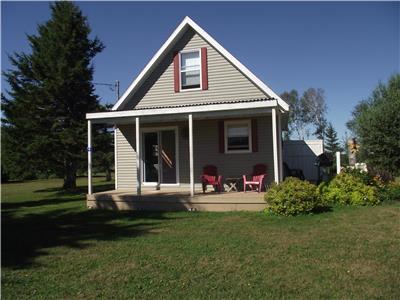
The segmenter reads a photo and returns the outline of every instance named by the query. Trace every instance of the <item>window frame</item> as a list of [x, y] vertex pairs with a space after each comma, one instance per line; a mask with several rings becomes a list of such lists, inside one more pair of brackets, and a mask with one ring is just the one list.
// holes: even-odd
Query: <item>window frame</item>
[[[179, 91], [181, 92], [194, 91], [198, 90], [202, 90], [202, 52], [200, 48], [195, 48], [197, 49], [193, 49], [183, 50], [179, 52]], [[187, 53], [192, 53], [194, 52], [198, 52], [199, 54], [199, 69], [200, 75], [199, 73], [200, 81], [200, 87], [183, 89], [182, 86], [182, 72], [181, 68], [182, 64], [182, 54]]]
[[[224, 149], [226, 154], [243, 153], [252, 153], [252, 124], [251, 119], [245, 119], [243, 120], [236, 120], [224, 121]], [[229, 150], [228, 147], [228, 126], [231, 125], [243, 125], [243, 124], [247, 125], [249, 138], [248, 137], [249, 145], [249, 149], [247, 150], [240, 149], [236, 150]]]

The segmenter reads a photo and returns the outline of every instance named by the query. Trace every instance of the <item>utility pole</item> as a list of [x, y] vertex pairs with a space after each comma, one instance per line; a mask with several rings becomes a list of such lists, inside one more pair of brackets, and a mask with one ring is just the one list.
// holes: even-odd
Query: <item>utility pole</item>
[[116, 80], [115, 85], [117, 93], [117, 101], [119, 100], [120, 96], [120, 84], [119, 80]]

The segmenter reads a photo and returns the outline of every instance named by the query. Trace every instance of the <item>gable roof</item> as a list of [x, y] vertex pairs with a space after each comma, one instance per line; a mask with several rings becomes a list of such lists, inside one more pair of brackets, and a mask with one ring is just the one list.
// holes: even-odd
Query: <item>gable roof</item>
[[149, 62], [137, 77], [132, 83], [113, 107], [112, 110], [118, 110], [121, 106], [130, 96], [136, 92], [149, 75], [161, 61], [173, 46], [182, 36], [188, 27], [190, 27], [222, 55], [234, 66], [240, 71], [263, 92], [270, 97], [276, 99], [279, 106], [285, 111], [289, 111], [289, 105], [283, 100], [264, 83], [247, 68], [206, 32], [192, 20], [187, 15]]

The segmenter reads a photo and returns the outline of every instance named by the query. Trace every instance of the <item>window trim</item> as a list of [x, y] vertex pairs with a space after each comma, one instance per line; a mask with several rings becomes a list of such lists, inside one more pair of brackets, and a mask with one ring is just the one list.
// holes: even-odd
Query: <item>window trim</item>
[[[224, 149], [226, 154], [241, 153], [252, 153], [252, 124], [251, 119], [245, 119], [243, 120], [236, 120], [224, 121]], [[247, 150], [228, 150], [228, 126], [231, 125], [237, 125], [239, 124], [241, 125], [246, 124], [248, 128], [249, 140], [248, 138], [249, 144], [249, 149]]]
[[[202, 90], [202, 57], [201, 48], [194, 48], [196, 49], [183, 50], [179, 52], [179, 92], [184, 92], [191, 91]], [[200, 76], [200, 87], [196, 88], [194, 88], [182, 89], [182, 72], [181, 67], [182, 57], [181, 57], [183, 53], [191, 53], [194, 52], [198, 52], [199, 54], [199, 58], [200, 62], [199, 66]]]

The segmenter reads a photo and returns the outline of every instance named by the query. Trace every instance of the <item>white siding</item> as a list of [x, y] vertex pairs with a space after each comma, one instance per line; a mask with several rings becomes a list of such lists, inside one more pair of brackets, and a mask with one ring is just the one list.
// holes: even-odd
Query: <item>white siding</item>
[[132, 189], [136, 187], [136, 162], [135, 139], [135, 127], [132, 125], [119, 125], [116, 131], [117, 149], [117, 173], [118, 189], [132, 188]]
[[306, 179], [310, 181], [318, 181], [318, 172], [317, 168], [314, 164], [317, 156], [323, 153], [323, 140], [292, 140], [290, 141], [283, 141], [283, 160], [288, 164], [289, 168], [294, 169], [301, 169], [303, 172]]

